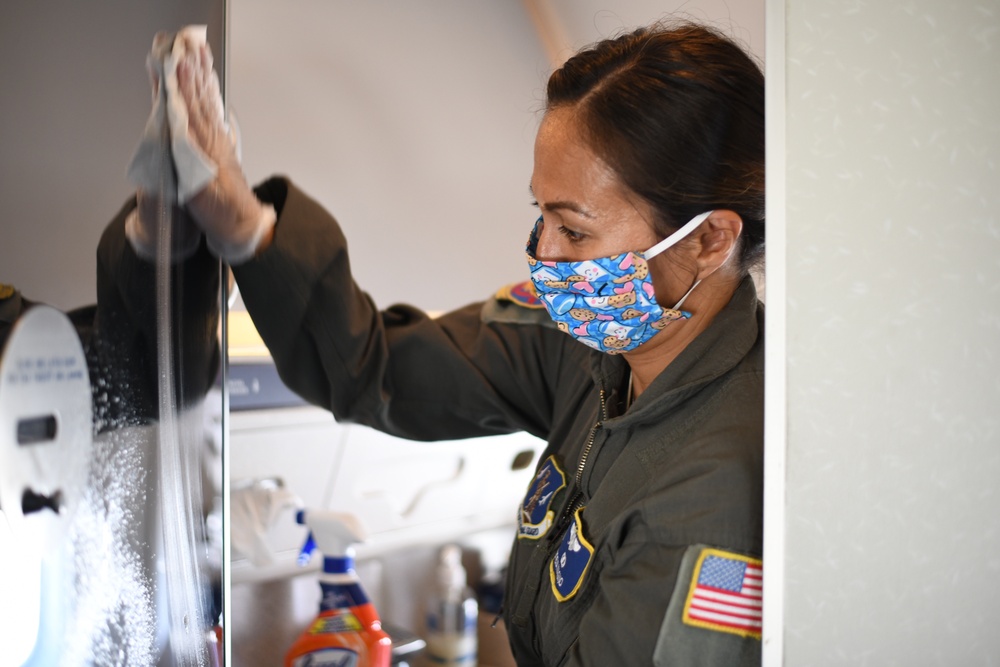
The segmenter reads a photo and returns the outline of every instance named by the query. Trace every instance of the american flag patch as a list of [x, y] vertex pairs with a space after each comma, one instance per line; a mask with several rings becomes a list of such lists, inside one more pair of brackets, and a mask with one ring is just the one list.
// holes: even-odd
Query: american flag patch
[[683, 612], [683, 622], [688, 625], [760, 639], [762, 626], [762, 561], [715, 549], [703, 549], [694, 568], [690, 588]]

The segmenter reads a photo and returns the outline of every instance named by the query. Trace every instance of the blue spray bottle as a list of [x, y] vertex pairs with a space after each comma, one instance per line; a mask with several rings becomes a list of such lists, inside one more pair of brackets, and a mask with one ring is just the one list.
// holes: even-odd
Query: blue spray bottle
[[363, 533], [357, 519], [351, 515], [319, 510], [300, 510], [296, 522], [309, 526], [310, 534], [300, 556], [300, 562], [307, 561], [317, 546], [324, 557], [323, 570], [319, 578], [322, 595], [319, 614], [292, 646], [285, 656], [284, 667], [386, 667], [390, 666], [391, 640], [381, 627], [381, 621], [374, 606], [368, 598], [355, 571], [352, 545], [362, 541]]

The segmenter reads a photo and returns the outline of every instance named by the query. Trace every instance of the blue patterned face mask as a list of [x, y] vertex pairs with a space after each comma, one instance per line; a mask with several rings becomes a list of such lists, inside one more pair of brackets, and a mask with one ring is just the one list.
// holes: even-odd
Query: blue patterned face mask
[[657, 302], [647, 262], [681, 240], [697, 228], [712, 212], [708, 211], [697, 216], [675, 232], [643, 253], [628, 252], [604, 258], [567, 262], [540, 261], [535, 257], [542, 218], [537, 221], [529, 239], [526, 250], [533, 285], [540, 299], [559, 328], [583, 343], [597, 350], [612, 354], [630, 351], [648, 340], [672, 321], [689, 318], [692, 314], [678, 309], [698, 283], [697, 281], [672, 309], [663, 309]]

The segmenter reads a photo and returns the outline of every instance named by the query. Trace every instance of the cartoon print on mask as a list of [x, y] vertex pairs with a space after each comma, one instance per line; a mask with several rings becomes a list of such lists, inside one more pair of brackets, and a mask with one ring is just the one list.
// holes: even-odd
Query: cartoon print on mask
[[650, 326], [655, 329], [661, 330], [667, 326], [671, 321], [683, 317], [682, 311], [670, 309], [664, 311], [665, 315], [663, 319], [651, 323]]
[[546, 286], [553, 288], [559, 288], [564, 289], [577, 282], [586, 281], [586, 276], [573, 275], [566, 278], [566, 280], [551, 280], [545, 281]]
[[611, 307], [615, 309], [619, 309], [636, 304], [636, 295], [634, 291], [631, 290], [623, 294], [618, 294], [608, 297], [608, 302]]
[[609, 272], [603, 268], [596, 261], [584, 261], [576, 263], [576, 268], [579, 275], [576, 282], [583, 281], [592, 281], [605, 279], [609, 277]]
[[637, 279], [641, 280], [646, 278], [649, 273], [648, 264], [639, 257], [634, 264], [634, 271], [631, 273], [617, 277], [612, 281], [619, 284], [627, 283]]
[[607, 296], [591, 297], [586, 297], [583, 299], [585, 304], [591, 308], [605, 310], [616, 310], [630, 306], [635, 305], [637, 301], [635, 290], [630, 290], [625, 293]]
[[597, 318], [597, 314], [592, 310], [581, 308], [574, 308], [569, 311], [570, 315], [575, 319], [581, 321], [591, 321]]
[[629, 342], [628, 340], [623, 340], [615, 336], [611, 335], [605, 337], [602, 341], [605, 349], [609, 354], [613, 354], [627, 346]]
[[[557, 292], [545, 294], [539, 292], [543, 303], [550, 313], [555, 312], [562, 315], [570, 311], [575, 307], [576, 301], [575, 297], [570, 295]], [[538, 283], [536, 282], [536, 291], [538, 291]]]
[[625, 325], [615, 320], [610, 322], [602, 322], [597, 327], [597, 331], [605, 335], [616, 338], [621, 341], [630, 341], [632, 333], [635, 327]]
[[[535, 256], [543, 219], [539, 218], [529, 237], [526, 250], [532, 280], [543, 304], [560, 329], [593, 349], [613, 354], [630, 351], [648, 340], [672, 321], [690, 318], [691, 313], [679, 309], [698, 281], [673, 308], [665, 309], [658, 305], [647, 261], [693, 231], [710, 215], [710, 211], [697, 216], [668, 237], [644, 253], [627, 252], [609, 257], [568, 262], [542, 261]], [[594, 323], [618, 323], [618, 328], [593, 327]]]
[[535, 267], [532, 274], [532, 279], [534, 283], [543, 282], [558, 282], [562, 280], [561, 274], [540, 262], [535, 261], [533, 265]]

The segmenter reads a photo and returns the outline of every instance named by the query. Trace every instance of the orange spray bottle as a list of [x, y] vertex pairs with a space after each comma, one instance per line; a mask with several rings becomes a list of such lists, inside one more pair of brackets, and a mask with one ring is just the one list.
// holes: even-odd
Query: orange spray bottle
[[381, 627], [381, 622], [373, 604], [369, 600], [354, 569], [352, 545], [362, 541], [363, 533], [356, 519], [352, 515], [318, 510], [301, 510], [297, 516], [297, 521], [310, 527], [310, 536], [299, 559], [308, 557], [316, 546], [324, 557], [323, 569], [319, 579], [322, 595], [319, 615], [292, 645], [285, 657], [284, 667], [386, 667], [390, 665], [391, 640]]

